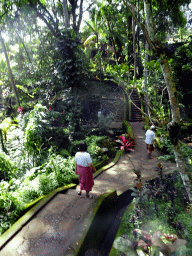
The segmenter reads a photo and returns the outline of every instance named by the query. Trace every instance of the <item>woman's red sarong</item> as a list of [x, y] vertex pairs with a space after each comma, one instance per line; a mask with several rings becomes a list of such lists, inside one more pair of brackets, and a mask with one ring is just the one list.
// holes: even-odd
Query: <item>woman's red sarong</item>
[[91, 191], [94, 184], [94, 181], [92, 172], [92, 168], [88, 166], [89, 167], [85, 167], [78, 165], [77, 166], [77, 173], [79, 176], [79, 181], [80, 189], [83, 190], [87, 191]]

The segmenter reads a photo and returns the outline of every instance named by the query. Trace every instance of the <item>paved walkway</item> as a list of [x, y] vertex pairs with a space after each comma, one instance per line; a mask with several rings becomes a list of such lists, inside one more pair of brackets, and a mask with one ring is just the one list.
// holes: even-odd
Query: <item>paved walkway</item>
[[117, 193], [120, 194], [127, 190], [132, 182], [133, 183], [136, 176], [132, 170], [141, 170], [142, 180], [147, 180], [153, 178], [157, 176], [157, 171], [155, 171], [155, 168], [160, 161], [163, 166], [163, 171], [167, 174], [172, 172], [177, 169], [176, 164], [169, 162], [163, 162], [156, 158], [162, 154], [157, 148], [152, 154], [152, 159], [147, 158], [148, 153], [146, 149], [145, 138], [145, 132], [143, 128], [143, 123], [139, 122], [129, 122], [132, 127], [136, 144], [135, 151], [127, 154], [123, 154], [118, 163], [118, 164], [106, 171], [100, 176], [95, 180], [95, 184], [93, 190], [93, 194], [102, 193], [106, 192], [106, 188], [113, 190], [117, 190]]
[[[74, 253], [78, 246], [78, 244], [86, 229], [90, 222], [90, 219], [93, 213], [95, 204], [95, 199], [100, 196], [102, 194], [110, 190], [116, 190], [118, 195], [129, 189], [136, 176], [132, 170], [135, 169], [141, 171], [142, 179], [145, 180], [156, 177], [157, 175], [155, 168], [160, 161], [156, 158], [162, 154], [156, 148], [152, 155], [153, 159], [147, 159], [147, 152], [145, 142], [145, 132], [143, 129], [143, 123], [139, 123], [130, 123], [132, 127], [136, 144], [135, 151], [127, 154], [123, 154], [118, 163], [98, 176], [95, 180], [95, 184], [91, 193], [96, 198], [91, 200], [85, 197], [85, 193], [81, 196], [77, 196], [78, 185], [76, 190], [69, 190], [67, 194], [59, 194], [52, 200], [38, 213], [32, 218], [30, 222], [23, 227], [22, 230], [11, 239], [0, 252], [0, 256], [51, 256], [75, 255]], [[176, 170], [176, 165], [170, 162], [164, 163], [161, 162], [165, 173], [170, 173]]]

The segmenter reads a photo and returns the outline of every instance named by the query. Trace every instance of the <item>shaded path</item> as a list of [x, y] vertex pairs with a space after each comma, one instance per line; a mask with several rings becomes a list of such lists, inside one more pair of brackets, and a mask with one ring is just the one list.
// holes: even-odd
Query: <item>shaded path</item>
[[[81, 239], [86, 229], [90, 222], [91, 215], [93, 214], [95, 200], [90, 200], [85, 197], [85, 193], [80, 197], [77, 195], [78, 185], [76, 190], [69, 190], [67, 194], [59, 194], [44, 207], [31, 219], [29, 223], [24, 226], [3, 248], [0, 252], [0, 256], [44, 256], [54, 256], [75, 255], [74, 253], [78, 246], [78, 243]], [[140, 122], [136, 123], [130, 123], [132, 127], [136, 144], [135, 151], [127, 154], [123, 154], [118, 163], [98, 176], [95, 180], [95, 184], [91, 193], [96, 198], [107, 191], [116, 189], [118, 196], [133, 186], [133, 183], [136, 176], [132, 170], [135, 169], [141, 171], [142, 179], [144, 180], [156, 177], [157, 173], [155, 170], [156, 165], [160, 162], [156, 157], [162, 154], [156, 148], [152, 159], [147, 159], [147, 152], [145, 142], [145, 132], [143, 129], [143, 123]], [[170, 173], [176, 170], [176, 164], [168, 162], [166, 163], [162, 162], [164, 173]]]

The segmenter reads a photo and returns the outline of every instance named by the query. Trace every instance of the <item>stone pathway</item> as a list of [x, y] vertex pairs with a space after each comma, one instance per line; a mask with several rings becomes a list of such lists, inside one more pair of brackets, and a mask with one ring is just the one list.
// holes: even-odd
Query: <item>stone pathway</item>
[[135, 151], [127, 154], [123, 154], [118, 163], [95, 178], [95, 184], [91, 193], [93, 195], [94, 199], [87, 199], [84, 192], [82, 196], [77, 196], [77, 191], [79, 190], [79, 186], [77, 186], [76, 190], [69, 190], [67, 194], [59, 194], [53, 199], [38, 213], [4, 246], [0, 252], [0, 256], [52, 256], [72, 256], [77, 248], [80, 241], [90, 222], [90, 219], [94, 211], [95, 203], [95, 199], [102, 194], [110, 190], [116, 190], [119, 195], [131, 187], [136, 177], [135, 173], [131, 170], [135, 169], [141, 171], [142, 179], [145, 180], [156, 177], [157, 175], [155, 168], [160, 161], [162, 163], [164, 172], [168, 174], [177, 169], [176, 164], [168, 162], [164, 163], [156, 158], [162, 154], [157, 148], [152, 154], [153, 158], [151, 159], [147, 159], [147, 152], [145, 142], [145, 132], [143, 129], [143, 123], [138, 122], [136, 123], [129, 123], [132, 127], [136, 144]]
[[93, 194], [102, 193], [106, 192], [107, 189], [116, 190], [119, 195], [131, 187], [131, 183], [132, 185], [136, 176], [133, 171], [133, 169], [141, 171], [142, 181], [146, 180], [157, 177], [157, 171], [155, 171], [155, 168], [160, 161], [163, 166], [163, 171], [167, 174], [172, 172], [177, 169], [175, 164], [171, 162], [163, 162], [156, 158], [163, 154], [156, 148], [152, 154], [152, 159], [147, 158], [148, 153], [146, 148], [145, 139], [145, 130], [142, 128], [144, 123], [140, 122], [129, 122], [133, 129], [136, 146], [135, 147], [135, 151], [127, 154], [123, 154], [118, 163], [118, 164], [109, 169], [103, 173], [95, 179], [95, 184], [93, 188]]

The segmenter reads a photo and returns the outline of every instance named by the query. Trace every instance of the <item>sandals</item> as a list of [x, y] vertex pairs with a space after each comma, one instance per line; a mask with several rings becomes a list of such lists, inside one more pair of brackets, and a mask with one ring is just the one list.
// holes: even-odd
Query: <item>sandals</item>
[[[93, 196], [92, 196], [88, 194], [88, 196], [86, 193], [86, 197], [90, 199], [93, 199]], [[79, 190], [78, 195], [81, 196], [81, 191], [80, 192]]]
[[86, 195], [87, 198], [92, 199], [93, 199], [93, 196], [89, 195]]

